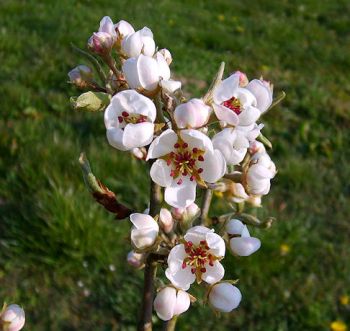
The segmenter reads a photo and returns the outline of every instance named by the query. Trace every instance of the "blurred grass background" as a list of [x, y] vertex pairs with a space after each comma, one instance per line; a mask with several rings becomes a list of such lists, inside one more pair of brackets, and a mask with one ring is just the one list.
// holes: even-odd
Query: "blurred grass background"
[[[134, 330], [142, 286], [142, 273], [136, 272], [126, 265], [125, 256], [130, 248], [127, 240], [129, 225], [127, 221], [118, 223], [92, 200], [85, 189], [77, 162], [80, 151], [85, 150], [96, 174], [128, 204], [142, 210], [147, 206], [148, 183], [144, 178], [147, 170], [138, 162], [110, 147], [106, 141], [102, 114], [78, 114], [70, 110], [69, 95], [79, 95], [67, 82], [67, 72], [77, 64], [85, 62], [70, 50], [70, 41], [83, 48], [88, 37], [98, 28], [99, 20], [107, 14], [115, 21], [125, 19], [139, 29], [145, 25], [153, 29], [157, 46], [169, 48], [174, 58], [172, 69], [176, 77], [183, 79], [185, 91], [198, 97], [202, 95], [221, 61], [225, 61], [227, 74], [237, 69], [246, 72], [250, 78], [263, 76], [275, 84], [276, 95], [283, 89], [288, 95], [282, 104], [264, 116], [265, 132], [275, 147], [270, 153], [279, 170], [270, 195], [263, 200], [267, 210], [259, 211], [260, 216], [272, 215], [279, 220], [270, 230], [254, 230], [255, 234], [263, 240], [262, 249], [250, 258], [226, 258], [227, 278], [239, 278], [243, 299], [240, 308], [232, 314], [217, 316], [197, 303], [179, 321], [179, 330], [227, 330], [272, 331], [329, 330], [331, 321], [340, 320], [350, 324], [350, 308], [343, 296], [350, 295], [349, 206], [350, 51], [349, 0], [319, 1], [254, 0], [247, 2], [224, 0], [209, 1], [179, 0], [140, 1], [2, 0], [0, 5], [0, 88], [1, 102], [0, 135], [0, 299], [23, 304], [27, 314], [27, 330]], [[160, 322], [156, 320], [156, 329], [160, 328]]]

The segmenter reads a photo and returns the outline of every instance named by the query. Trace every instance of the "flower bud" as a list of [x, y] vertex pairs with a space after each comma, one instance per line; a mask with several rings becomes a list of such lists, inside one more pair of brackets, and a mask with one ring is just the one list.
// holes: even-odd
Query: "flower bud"
[[134, 249], [127, 254], [127, 260], [128, 264], [132, 266], [132, 267], [139, 268], [143, 265], [144, 258], [144, 254], [135, 252]]
[[130, 34], [126, 36], [122, 42], [121, 47], [122, 45], [122, 50], [126, 56], [130, 58], [139, 56], [141, 54], [148, 56], [153, 56], [155, 51], [155, 43], [153, 39], [153, 33], [149, 28], [145, 27], [144, 28], [136, 32]]
[[70, 82], [79, 88], [84, 88], [88, 87], [90, 82], [92, 82], [93, 73], [92, 69], [87, 66], [83, 65], [79, 65], [73, 69], [68, 73], [68, 75]]
[[93, 33], [93, 34], [88, 41], [88, 45], [89, 50], [95, 53], [100, 55], [104, 55], [109, 54], [115, 42], [115, 38], [113, 38], [110, 34], [103, 32], [96, 32], [98, 33]]
[[140, 147], [142, 148], [133, 148], [131, 151], [132, 155], [138, 159], [143, 160], [145, 160], [146, 159], [147, 151], [144, 147]]
[[172, 287], [165, 287], [158, 293], [154, 301], [154, 308], [159, 318], [165, 321], [169, 320], [173, 317], [179, 315], [188, 310], [190, 303], [190, 298], [188, 293], [182, 290], [178, 290]]
[[208, 122], [209, 116], [210, 116], [211, 108], [204, 103], [201, 99], [192, 99], [176, 107], [174, 114], [175, 122], [179, 128], [198, 128], [204, 125]]
[[257, 195], [250, 195], [248, 199], [247, 198], [247, 202], [251, 204], [254, 207], [261, 207], [261, 203], [262, 201], [261, 196]]
[[209, 301], [212, 307], [216, 310], [220, 312], [230, 312], [239, 306], [241, 301], [242, 297], [240, 290], [235, 286], [227, 282], [223, 282], [215, 285], [211, 288], [209, 295]]
[[143, 249], [147, 248], [151, 246], [155, 243], [159, 230], [158, 224], [151, 216], [144, 214], [139, 213], [135, 213], [130, 215], [130, 219], [133, 224], [131, 231], [131, 240], [134, 246], [139, 249]]
[[236, 203], [240, 203], [246, 201], [249, 197], [245, 191], [243, 185], [240, 183], [238, 183], [232, 182], [230, 186], [230, 192], [232, 195], [231, 200]]
[[253, 155], [257, 153], [265, 153], [266, 151], [265, 146], [261, 142], [254, 140], [256, 141], [251, 142], [249, 148], [249, 152], [252, 156]]
[[0, 316], [0, 325], [2, 325], [2, 330], [5, 331], [18, 331], [22, 329], [25, 323], [25, 314], [23, 309], [19, 306], [15, 304], [13, 304], [6, 307], [6, 308], [2, 313]]
[[200, 213], [200, 209], [196, 203], [193, 203], [186, 208], [172, 208], [172, 213], [175, 219], [180, 221], [184, 221], [186, 222], [194, 218]]
[[170, 211], [168, 209], [162, 208], [160, 211], [159, 226], [163, 229], [165, 233], [169, 233], [172, 231], [174, 224], [173, 218]]
[[118, 42], [121, 43], [124, 38], [129, 35], [133, 33], [135, 33], [135, 31], [131, 24], [126, 21], [122, 20], [113, 26], [116, 32]]
[[239, 76], [239, 85], [240, 87], [244, 87], [248, 85], [249, 81], [245, 73], [244, 73], [240, 71], [237, 71], [233, 74], [238, 74]]
[[169, 66], [172, 62], [172, 56], [169, 50], [164, 48], [164, 49], [159, 50], [157, 53], [159, 53], [163, 56]]

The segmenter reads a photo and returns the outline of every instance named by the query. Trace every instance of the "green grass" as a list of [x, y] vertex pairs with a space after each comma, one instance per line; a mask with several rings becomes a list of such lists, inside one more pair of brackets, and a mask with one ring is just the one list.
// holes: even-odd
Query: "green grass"
[[[288, 94], [283, 103], [262, 118], [266, 125], [264, 132], [274, 144], [271, 154], [279, 169], [271, 194], [263, 201], [267, 209], [258, 214], [275, 216], [279, 221], [269, 230], [254, 230], [264, 244], [259, 252], [247, 259], [227, 258], [227, 277], [239, 278], [243, 299], [240, 308], [231, 314], [217, 317], [197, 302], [179, 321], [179, 330], [220, 330], [271, 331], [329, 330], [330, 321], [341, 319], [350, 324], [349, 308], [339, 304], [339, 296], [350, 293], [349, 213], [350, 177], [349, 157], [350, 93], [350, 30], [348, 22], [350, 7], [349, 1], [265, 1], [235, 2], [227, 0], [209, 1], [74, 1], [2, 0], [0, 4], [0, 86], [1, 104], [0, 137], [0, 299], [22, 304], [27, 311], [27, 330], [134, 330], [142, 285], [142, 273], [134, 271], [125, 264], [125, 256], [129, 249], [127, 221], [119, 222], [92, 201], [84, 186], [77, 160], [81, 150], [87, 153], [95, 173], [118, 194], [122, 201], [140, 210], [146, 207], [148, 194], [147, 169], [140, 163], [110, 147], [106, 141], [102, 114], [78, 114], [70, 109], [69, 96], [79, 93], [66, 83], [68, 70], [84, 60], [70, 50], [70, 41], [82, 48], [103, 15], [110, 15], [115, 21], [126, 19], [139, 29], [146, 24], [153, 30], [157, 44], [170, 49], [174, 59], [172, 69], [175, 75], [186, 80], [185, 91], [200, 97], [223, 59], [227, 65], [226, 74], [240, 68], [251, 78], [262, 75], [274, 83], [276, 94], [283, 90]], [[284, 257], [280, 254], [280, 244], [288, 244], [292, 250]], [[156, 320], [156, 330], [161, 324]]]

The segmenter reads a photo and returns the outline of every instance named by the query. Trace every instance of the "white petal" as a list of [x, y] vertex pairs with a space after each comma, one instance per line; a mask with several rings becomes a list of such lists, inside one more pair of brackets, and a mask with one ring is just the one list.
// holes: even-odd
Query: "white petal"
[[227, 123], [232, 126], [237, 126], [239, 122], [239, 118], [237, 114], [232, 110], [224, 106], [217, 104], [213, 104], [213, 108], [216, 116], [220, 121], [223, 121]]
[[248, 106], [244, 108], [244, 110], [238, 115], [239, 121], [239, 126], [247, 126], [253, 124], [257, 121], [261, 114], [258, 108], [256, 108], [252, 106]]
[[173, 272], [177, 271], [182, 267], [182, 263], [185, 258], [187, 257], [187, 253], [185, 251], [184, 246], [183, 244], [179, 244], [174, 247], [171, 250], [168, 256], [168, 259], [167, 259], [169, 270]]
[[153, 164], [150, 170], [150, 175], [153, 181], [159, 185], [163, 187], [169, 187], [171, 184], [173, 180], [171, 176], [170, 175], [171, 168], [167, 165], [166, 161], [162, 160], [163, 159], [158, 159]]
[[221, 82], [219, 86], [215, 89], [213, 95], [213, 99], [216, 104], [220, 104], [225, 101], [231, 99], [235, 91], [239, 86], [240, 75], [237, 72]]
[[256, 238], [252, 237], [239, 237], [241, 238], [235, 237], [237, 238], [232, 238], [230, 241], [230, 247], [233, 253], [240, 256], [248, 256], [252, 254], [258, 250], [260, 248], [261, 244], [260, 240]]
[[161, 80], [160, 83], [161, 88], [166, 92], [164, 93], [172, 94], [178, 90], [181, 89], [181, 83], [180, 81], [170, 80]]
[[213, 266], [211, 266], [207, 263], [205, 266], [206, 270], [206, 272], [202, 274], [202, 280], [203, 280], [209, 284], [212, 284], [217, 282], [221, 280], [224, 276], [225, 272], [224, 268], [220, 262], [216, 261], [215, 260]]
[[152, 245], [153, 245], [155, 241], [158, 234], [158, 231], [154, 229], [150, 228], [146, 228], [140, 229], [133, 228], [131, 231], [131, 240], [134, 245], [139, 249], [143, 249]]
[[226, 171], [226, 162], [222, 154], [219, 150], [214, 150], [214, 154], [209, 151], [205, 154], [204, 155], [204, 160], [201, 164], [203, 169], [203, 174], [202, 172], [201, 176], [206, 182], [213, 183], [222, 178]]
[[154, 123], [145, 122], [141, 123], [134, 124], [130, 123], [125, 126], [124, 130], [123, 141], [123, 145], [130, 149], [137, 147], [142, 147], [148, 145], [152, 142], [154, 130]]
[[124, 133], [122, 129], [116, 128], [110, 128], [112, 129], [107, 129], [106, 133], [109, 144], [115, 148], [121, 150], [121, 151], [125, 151], [129, 149], [129, 148], [124, 145], [123, 142], [123, 135]]
[[141, 37], [143, 45], [142, 47], [142, 51], [144, 55], [149, 56], [153, 56], [153, 55], [155, 51], [155, 43], [153, 39], [153, 34], [151, 30], [147, 27], [144, 27], [144, 28], [140, 30]]
[[165, 59], [162, 54], [158, 53], [155, 55], [158, 66], [159, 77], [163, 79], [164, 80], [169, 80], [170, 78], [170, 70], [168, 65]]
[[246, 90], [247, 89], [253, 93], [256, 98], [257, 102], [257, 107], [262, 113], [266, 111], [270, 106], [272, 103], [272, 93], [270, 89], [265, 85], [264, 85], [262, 81], [257, 79], [254, 79], [246, 86]]
[[232, 219], [228, 221], [225, 227], [225, 229], [228, 234], [235, 235], [241, 235], [242, 232], [245, 225], [239, 220], [237, 219]]
[[122, 20], [115, 24], [114, 28], [119, 32], [117, 34], [121, 37], [125, 37], [130, 34], [135, 33], [135, 31], [131, 24], [126, 21]]
[[186, 291], [190, 288], [190, 286], [195, 280], [195, 275], [191, 273], [191, 268], [187, 266], [183, 269], [181, 268], [176, 272], [171, 272], [169, 268], [165, 270], [165, 274], [166, 276], [171, 282], [174, 286]]
[[154, 301], [154, 308], [159, 318], [165, 321], [167, 321], [171, 319], [174, 315], [174, 311], [176, 304], [176, 289], [171, 287], [167, 287], [163, 289], [157, 294], [157, 295]]
[[250, 237], [250, 234], [248, 229], [246, 225], [244, 225], [242, 230], [241, 235], [242, 238], [249, 237]]
[[122, 70], [124, 74], [130, 88], [134, 88], [135, 89], [140, 87], [141, 85], [140, 78], [139, 78], [137, 62], [138, 58], [132, 57], [134, 58], [130, 58], [125, 61], [122, 67]]
[[116, 33], [114, 27], [114, 25], [110, 17], [109, 16], [104, 16], [100, 22], [99, 32], [104, 32], [116, 37]]
[[176, 302], [174, 310], [174, 315], [179, 315], [187, 311], [190, 305], [190, 299], [189, 294], [181, 290], [180, 289], [177, 293]]
[[177, 183], [179, 179], [173, 180], [170, 186], [166, 187], [165, 192], [165, 198], [164, 196], [166, 202], [173, 207], [178, 208], [185, 208], [194, 202], [196, 195], [196, 181], [190, 181], [188, 176], [182, 178], [182, 182], [179, 186]]
[[237, 308], [241, 301], [242, 297], [240, 290], [236, 287], [229, 283], [224, 282], [214, 285], [210, 292], [209, 297], [209, 301], [212, 306], [217, 310], [221, 312], [230, 312], [234, 309]]
[[206, 237], [208, 233], [211, 233], [215, 230], [202, 226], [194, 226], [187, 231], [184, 237], [184, 238], [187, 242], [191, 242], [195, 245], [199, 245], [200, 243], [200, 241], [206, 240]]
[[225, 243], [221, 236], [215, 233], [208, 233], [206, 236], [206, 241], [210, 249], [210, 251], [214, 256], [221, 257], [225, 256]]
[[212, 152], [213, 150], [213, 146], [211, 141], [210, 138], [203, 133], [197, 130], [190, 129], [188, 130], [181, 130], [180, 135], [183, 140], [189, 145], [189, 149], [197, 148], [201, 150], [206, 151], [208, 150]]
[[158, 65], [156, 60], [151, 57], [145, 56], [141, 54], [142, 55], [139, 55], [137, 63], [137, 67], [139, 78], [140, 83], [142, 88], [151, 91], [157, 88], [160, 78]]
[[173, 151], [175, 145], [178, 139], [178, 137], [176, 133], [172, 130], [168, 129], [165, 131], [158, 137], [153, 141], [149, 148], [146, 160], [147, 160], [160, 157], [165, 155]]
[[159, 228], [157, 223], [150, 215], [139, 213], [134, 213], [130, 215], [130, 220], [133, 224], [136, 229], [143, 229], [150, 228], [156, 230], [160, 229]]

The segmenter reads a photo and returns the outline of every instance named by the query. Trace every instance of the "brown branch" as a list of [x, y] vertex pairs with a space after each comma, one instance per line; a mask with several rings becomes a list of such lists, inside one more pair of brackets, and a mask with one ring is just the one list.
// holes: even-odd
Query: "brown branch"
[[211, 203], [213, 193], [211, 189], [206, 189], [204, 192], [204, 194], [202, 200], [201, 210], [200, 221], [202, 225], [207, 226], [209, 225], [210, 220], [208, 217], [208, 215]]
[[179, 316], [174, 316], [172, 319], [164, 323], [163, 327], [163, 331], [175, 331], [176, 324], [178, 317]]

